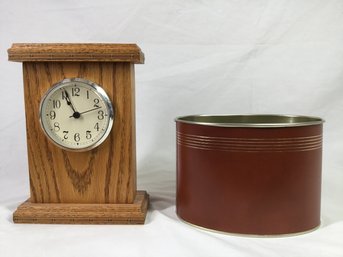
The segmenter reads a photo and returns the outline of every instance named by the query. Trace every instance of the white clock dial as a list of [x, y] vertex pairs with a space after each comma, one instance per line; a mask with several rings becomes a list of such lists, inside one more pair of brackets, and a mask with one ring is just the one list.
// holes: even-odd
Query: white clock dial
[[62, 148], [67, 150], [82, 151], [89, 150], [101, 144], [109, 134], [111, 130], [113, 122], [113, 108], [109, 98], [104, 90], [98, 85], [90, 81], [78, 78], [66, 79], [54, 85], [44, 96], [41, 101], [40, 110], [40, 120], [43, 130], [50, 140]]

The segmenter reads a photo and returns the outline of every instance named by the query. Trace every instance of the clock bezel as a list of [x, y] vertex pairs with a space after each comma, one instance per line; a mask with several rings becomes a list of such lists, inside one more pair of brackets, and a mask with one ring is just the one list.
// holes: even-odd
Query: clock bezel
[[[103, 88], [98, 84], [92, 81], [86, 79], [80, 78], [67, 78], [60, 81], [52, 85], [42, 97], [40, 102], [39, 111], [39, 122], [42, 130], [49, 140], [51, 142], [55, 145], [64, 150], [75, 152], [83, 152], [91, 150], [99, 146], [106, 140], [110, 133], [112, 129], [114, 121], [114, 108], [111, 101], [109, 97]], [[62, 145], [54, 140], [45, 129], [42, 119], [43, 119], [43, 110], [42, 110], [45, 100], [49, 98], [47, 97], [67, 83], [72, 83], [75, 82], [83, 83], [89, 86], [95, 90], [98, 95], [102, 98], [108, 111], [108, 117], [109, 121], [105, 132], [101, 138], [90, 145], [86, 147], [80, 148], [73, 148]]]

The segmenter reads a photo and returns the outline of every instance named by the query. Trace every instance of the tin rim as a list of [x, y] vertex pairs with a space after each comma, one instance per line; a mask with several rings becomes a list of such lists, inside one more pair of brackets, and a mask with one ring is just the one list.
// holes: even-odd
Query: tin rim
[[293, 115], [264, 114], [256, 114], [234, 115], [206, 115], [193, 115], [177, 117], [175, 120], [177, 122], [199, 125], [211, 126], [220, 127], [240, 127], [263, 128], [290, 127], [308, 126], [315, 125], [319, 125], [325, 122], [322, 118], [313, 116]]

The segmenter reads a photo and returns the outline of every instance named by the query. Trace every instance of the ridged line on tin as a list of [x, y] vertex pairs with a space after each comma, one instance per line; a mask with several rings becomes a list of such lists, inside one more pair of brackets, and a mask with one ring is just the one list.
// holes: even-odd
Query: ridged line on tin
[[177, 141], [179, 145], [183, 145], [187, 147], [198, 149], [207, 150], [234, 151], [240, 151], [257, 152], [261, 151], [274, 152], [281, 152], [288, 151], [286, 152], [299, 151], [307, 151], [319, 149], [322, 147], [322, 135], [303, 137], [281, 138], [238, 138], [218, 137], [214, 137], [195, 135], [191, 135], [178, 132], [177, 135]]
[[269, 140], [271, 139], [264, 140], [258, 139], [260, 140], [242, 139], [232, 139], [228, 138], [218, 139], [202, 138], [185, 135], [177, 135], [178, 140], [190, 143], [200, 144], [207, 145], [213, 145], [224, 146], [228, 145], [232, 146], [237, 145], [248, 146], [246, 147], [253, 146], [282, 146], [288, 147], [292, 146], [296, 147], [297, 146], [309, 146], [319, 144], [323, 141], [321, 137], [309, 139], [294, 140]]

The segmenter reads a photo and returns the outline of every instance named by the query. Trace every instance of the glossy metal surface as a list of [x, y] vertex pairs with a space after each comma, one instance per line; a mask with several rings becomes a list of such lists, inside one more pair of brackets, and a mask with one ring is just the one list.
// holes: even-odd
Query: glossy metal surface
[[286, 127], [307, 126], [321, 124], [325, 121], [318, 117], [304, 116], [288, 115], [284, 115], [264, 114], [262, 115], [197, 115], [185, 116], [176, 118], [176, 121], [185, 123], [194, 124], [213, 126], [228, 127], [262, 127], [266, 128], [273, 127]]

